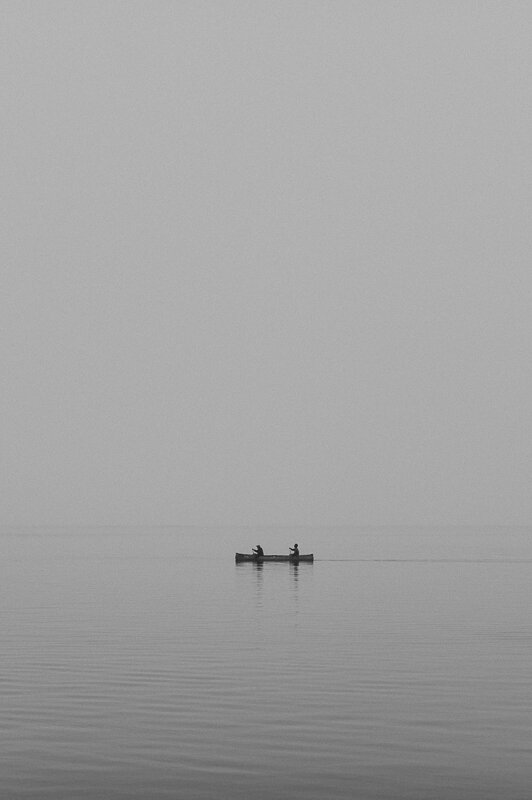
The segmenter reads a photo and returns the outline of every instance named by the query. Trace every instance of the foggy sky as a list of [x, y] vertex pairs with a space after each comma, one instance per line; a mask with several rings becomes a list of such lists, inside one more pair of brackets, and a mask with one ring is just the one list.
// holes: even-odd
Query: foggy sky
[[532, 522], [531, 228], [531, 4], [524, 2], [285, 2], [69, 2], [4, 2], [0, 6], [2, 91], [1, 439], [0, 520], [1, 524], [528, 524]]

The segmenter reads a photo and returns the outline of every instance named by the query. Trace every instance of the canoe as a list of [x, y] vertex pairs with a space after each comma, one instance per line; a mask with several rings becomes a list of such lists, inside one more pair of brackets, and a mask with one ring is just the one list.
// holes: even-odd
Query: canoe
[[235, 553], [235, 562], [256, 562], [260, 563], [269, 562], [287, 562], [298, 563], [302, 561], [305, 562], [313, 562], [314, 558], [313, 554], [300, 554], [298, 558], [291, 555], [264, 555], [259, 557], [254, 554], [249, 554]]

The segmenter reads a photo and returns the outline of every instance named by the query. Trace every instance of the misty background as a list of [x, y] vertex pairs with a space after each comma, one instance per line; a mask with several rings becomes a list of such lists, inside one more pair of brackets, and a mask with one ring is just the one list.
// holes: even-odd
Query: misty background
[[531, 5], [524, 2], [55, 2], [5, 2], [1, 6], [2, 175], [0, 524], [8, 525], [242, 525], [531, 524], [531, 309]]

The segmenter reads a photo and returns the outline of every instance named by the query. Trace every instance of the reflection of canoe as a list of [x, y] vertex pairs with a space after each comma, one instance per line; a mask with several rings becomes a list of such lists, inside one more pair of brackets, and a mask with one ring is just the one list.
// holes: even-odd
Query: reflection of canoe
[[258, 557], [253, 554], [249, 554], [235, 553], [235, 562], [256, 562], [260, 563], [267, 562], [287, 562], [298, 563], [302, 561], [305, 562], [313, 562], [314, 558], [313, 554], [300, 554], [298, 558], [291, 555], [265, 555]]

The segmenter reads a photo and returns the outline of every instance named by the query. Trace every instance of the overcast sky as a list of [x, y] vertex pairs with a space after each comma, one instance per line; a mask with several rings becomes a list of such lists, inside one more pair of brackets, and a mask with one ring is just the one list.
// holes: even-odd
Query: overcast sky
[[0, 6], [2, 97], [1, 430], [0, 522], [4, 524], [532, 524], [532, 515], [531, 4], [527, 2], [394, 2], [230, 1], [156, 2], [27, 2], [4, 0]]

